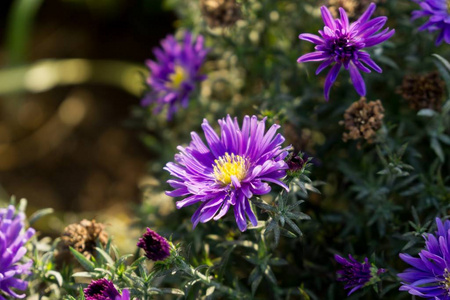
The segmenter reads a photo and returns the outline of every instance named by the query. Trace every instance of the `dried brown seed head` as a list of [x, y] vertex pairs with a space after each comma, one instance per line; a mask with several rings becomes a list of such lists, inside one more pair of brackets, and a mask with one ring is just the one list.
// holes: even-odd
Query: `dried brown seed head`
[[353, 103], [344, 113], [344, 120], [339, 123], [345, 126], [345, 128], [348, 132], [343, 133], [343, 140], [346, 142], [351, 139], [355, 140], [364, 139], [369, 143], [373, 143], [376, 135], [376, 131], [381, 128], [384, 110], [380, 100], [366, 102], [366, 98], [362, 97], [359, 101]]

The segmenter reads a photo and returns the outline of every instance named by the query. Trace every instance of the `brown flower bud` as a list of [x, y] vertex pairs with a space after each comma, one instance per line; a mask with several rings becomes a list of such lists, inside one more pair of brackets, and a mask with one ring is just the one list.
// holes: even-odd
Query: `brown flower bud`
[[380, 100], [366, 102], [366, 98], [362, 97], [359, 101], [353, 103], [344, 113], [344, 120], [340, 122], [341, 125], [345, 125], [345, 128], [348, 132], [343, 133], [343, 140], [346, 142], [351, 139], [355, 140], [364, 139], [369, 143], [373, 143], [376, 135], [376, 131], [381, 128], [384, 110]]
[[234, 25], [236, 21], [240, 19], [241, 15], [241, 10], [239, 4], [234, 0], [200, 0], [200, 5], [202, 13], [207, 23], [211, 28], [218, 27], [228, 27]]
[[445, 89], [445, 84], [437, 72], [432, 72], [422, 75], [405, 75], [402, 84], [399, 88], [398, 91], [407, 102], [410, 108], [417, 111], [425, 108], [432, 109], [436, 111], [440, 111], [443, 100]]
[[97, 244], [97, 239], [104, 247], [108, 241], [108, 234], [104, 229], [105, 225], [101, 223], [98, 223], [94, 220], [91, 221], [84, 219], [79, 223], [71, 224], [67, 226], [61, 236], [61, 240], [58, 246], [58, 253], [56, 258], [58, 265], [62, 262], [70, 263], [72, 256], [70, 252], [69, 247], [73, 248], [84, 255], [88, 260], [95, 252], [95, 248]]

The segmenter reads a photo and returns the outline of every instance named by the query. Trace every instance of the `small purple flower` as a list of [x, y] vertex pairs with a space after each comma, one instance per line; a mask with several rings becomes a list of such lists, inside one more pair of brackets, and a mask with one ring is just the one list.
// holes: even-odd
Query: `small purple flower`
[[339, 8], [340, 15], [340, 19], [334, 19], [328, 9], [324, 6], [321, 7], [322, 18], [325, 25], [323, 30], [319, 30], [321, 37], [308, 33], [300, 34], [298, 38], [316, 44], [315, 52], [308, 53], [300, 57], [297, 62], [323, 61], [316, 71], [316, 75], [329, 66], [334, 64], [326, 78], [324, 92], [325, 97], [328, 101], [331, 87], [335, 81], [342, 66], [350, 72], [350, 76], [354, 86], [359, 95], [365, 96], [366, 90], [364, 81], [359, 71], [370, 73], [369, 67], [381, 74], [382, 69], [372, 60], [367, 52], [361, 50], [381, 43], [390, 38], [396, 32], [387, 28], [379, 32], [386, 22], [388, 17], [379, 17], [369, 20], [376, 8], [376, 6], [373, 2], [357, 21], [349, 24], [348, 16], [343, 8]]
[[436, 222], [438, 230], [435, 234], [424, 235], [425, 241], [425, 249], [421, 250], [417, 258], [410, 256], [409, 254], [401, 253], [400, 258], [413, 267], [406, 269], [403, 273], [399, 273], [398, 276], [402, 281], [401, 291], [408, 291], [411, 295], [415, 295], [424, 298], [428, 298], [444, 300], [450, 299], [450, 221], [446, 220], [444, 224], [441, 219], [436, 218]]
[[412, 16], [412, 20], [414, 20], [423, 17], [429, 17], [428, 21], [417, 29], [420, 31], [427, 30], [430, 32], [436, 31], [440, 31], [440, 32], [436, 40], [436, 45], [440, 45], [444, 41], [448, 44], [450, 44], [450, 1], [446, 0], [412, 0], [420, 5], [422, 10], [418, 10], [413, 12]]
[[89, 284], [87, 288], [84, 289], [84, 295], [86, 300], [130, 300], [130, 295], [127, 289], [122, 290], [122, 296], [115, 287], [112, 281], [105, 279], [100, 279], [98, 280], [94, 280]]
[[6, 208], [0, 209], [0, 300], [5, 300], [2, 293], [8, 297], [19, 298], [24, 298], [26, 294], [17, 294], [13, 289], [22, 291], [26, 289], [28, 285], [27, 281], [20, 279], [20, 276], [26, 274], [31, 274], [30, 269], [33, 262], [29, 260], [25, 263], [21, 263], [20, 261], [28, 251], [24, 245], [35, 233], [34, 228], [28, 228], [24, 233], [24, 224], [25, 216], [23, 212], [15, 212], [15, 206], [11, 205]]
[[202, 126], [207, 142], [207, 146], [196, 132], [191, 133], [192, 141], [188, 147], [178, 147], [180, 153], [175, 156], [175, 163], [169, 162], [165, 168], [172, 175], [178, 178], [167, 181], [175, 190], [166, 192], [170, 197], [187, 197], [176, 203], [178, 209], [200, 202], [201, 204], [191, 219], [194, 227], [200, 222], [204, 223], [212, 219], [217, 220], [221, 218], [233, 207], [236, 221], [240, 230], [245, 231], [247, 227], [247, 215], [253, 225], [257, 226], [257, 219], [252, 210], [249, 200], [254, 195], [263, 195], [269, 193], [271, 189], [268, 183], [274, 183], [288, 190], [287, 186], [281, 180], [286, 174], [287, 165], [284, 159], [288, 154], [287, 148], [280, 148], [285, 138], [276, 132], [280, 126], [275, 124], [265, 133], [265, 119], [259, 122], [256, 116], [245, 116], [241, 129], [236, 118], [233, 120], [228, 114], [227, 118], [218, 121], [221, 128], [221, 135], [220, 139], [205, 118]]
[[148, 228], [147, 227], [147, 232], [140, 238], [137, 244], [138, 247], [144, 249], [146, 257], [151, 260], [156, 261], [162, 261], [170, 256], [170, 249], [168, 241], [166, 239], [155, 232]]
[[161, 47], [153, 50], [156, 60], [147, 60], [146, 63], [150, 70], [150, 75], [147, 82], [151, 89], [141, 102], [142, 107], [155, 103], [154, 114], [160, 113], [164, 106], [168, 106], [167, 118], [170, 120], [180, 105], [185, 108], [187, 107], [190, 93], [195, 89], [196, 83], [203, 80], [207, 77], [199, 73], [199, 72], [209, 50], [204, 47], [204, 38], [200, 35], [194, 40], [190, 32], [186, 32], [182, 41], [179, 42], [171, 35], [162, 40]]
[[363, 287], [371, 281], [374, 275], [378, 275], [386, 271], [383, 269], [378, 269], [371, 267], [367, 257], [365, 259], [363, 264], [357, 261], [349, 254], [350, 261], [338, 255], [333, 256], [337, 262], [342, 265], [342, 269], [336, 272], [341, 276], [336, 280], [341, 281], [346, 283], [344, 289], [352, 289], [348, 292], [348, 296], [357, 290]]

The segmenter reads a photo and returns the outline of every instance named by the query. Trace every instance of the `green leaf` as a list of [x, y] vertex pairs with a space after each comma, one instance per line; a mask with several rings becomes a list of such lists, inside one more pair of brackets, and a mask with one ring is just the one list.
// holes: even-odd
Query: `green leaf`
[[70, 250], [71, 252], [79, 263], [81, 264], [83, 268], [90, 272], [93, 272], [95, 268], [95, 267], [94, 263], [88, 260], [85, 256], [74, 249], [75, 248], [70, 247]]
[[269, 265], [267, 265], [264, 270], [264, 274], [267, 279], [275, 285], [277, 284], [277, 281], [275, 276]]
[[52, 270], [45, 272], [45, 277], [49, 279], [55, 279], [59, 287], [62, 287], [63, 283], [63, 279], [61, 274], [59, 272]]
[[431, 138], [430, 146], [434, 151], [439, 158], [442, 163], [443, 161], [444, 163], [445, 159], [444, 155], [443, 150], [439, 142], [436, 138]]
[[236, 247], [236, 245], [233, 245], [230, 247], [223, 253], [222, 258], [220, 263], [220, 267], [218, 275], [218, 279], [221, 280], [223, 277], [225, 273], [227, 264], [229, 259], [232, 252]]
[[274, 258], [269, 260], [269, 264], [273, 266], [282, 266], [290, 264], [285, 260], [281, 258]]
[[442, 142], [448, 145], [450, 145], [450, 136], [444, 134], [440, 134], [439, 136], [438, 134], [438, 139]]
[[290, 219], [288, 218], [286, 218], [286, 221], [289, 225], [298, 235], [298, 236], [302, 236], [302, 233], [298, 226]]
[[435, 111], [431, 109], [425, 108], [427, 109], [421, 109], [417, 114], [418, 116], [429, 117], [433, 117], [437, 114], [436, 111]]
[[32, 225], [41, 218], [45, 216], [53, 213], [55, 211], [51, 208], [46, 208], [37, 211], [30, 216], [29, 221], [30, 225]]
[[79, 277], [88, 278], [92, 278], [92, 277], [91, 273], [87, 272], [77, 272], [73, 274], [72, 273], [72, 277]]
[[252, 296], [254, 296], [258, 287], [261, 282], [263, 278], [262, 275], [257, 276], [252, 282], [251, 285]]
[[446, 59], [441, 56], [437, 54], [433, 54], [432, 56], [434, 57], [435, 61], [435, 63], [438, 69], [446, 84], [447, 89], [449, 96], [450, 94], [450, 64]]
[[109, 255], [102, 249], [98, 247], [95, 247], [96, 250], [101, 257], [106, 261], [108, 265], [112, 267], [113, 265], [114, 267], [114, 262], [110, 256], [111, 255]]

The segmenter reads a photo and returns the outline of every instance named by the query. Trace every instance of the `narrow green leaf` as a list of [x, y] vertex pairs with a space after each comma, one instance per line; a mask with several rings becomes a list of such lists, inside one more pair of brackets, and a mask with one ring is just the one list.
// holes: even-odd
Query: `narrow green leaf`
[[443, 150], [439, 142], [436, 138], [431, 138], [430, 146], [434, 151], [439, 158], [442, 163], [443, 161], [444, 163], [445, 159], [444, 155]]
[[426, 108], [427, 109], [421, 109], [420, 112], [419, 110], [417, 114], [418, 116], [427, 117], [433, 117], [437, 114], [434, 110]]
[[63, 279], [62, 275], [59, 272], [52, 270], [45, 272], [45, 277], [49, 279], [55, 279], [59, 287], [62, 287], [63, 283]]
[[53, 213], [55, 211], [51, 208], [46, 208], [37, 211], [30, 216], [29, 221], [30, 225], [33, 225], [36, 221], [45, 216]]
[[90, 272], [94, 271], [95, 267], [94, 263], [88, 260], [85, 256], [74, 249], [75, 248], [70, 247], [70, 250], [71, 252], [79, 263], [81, 264], [83, 268]]
[[431, 55], [435, 58], [435, 63], [438, 69], [446, 84], [447, 89], [449, 96], [450, 94], [450, 64], [446, 59], [441, 56], [437, 54], [435, 54]]
[[114, 262], [110, 256], [111, 255], [109, 255], [102, 249], [98, 247], [95, 247], [96, 250], [101, 257], [106, 261], [108, 265], [112, 267], [113, 265], [114, 267]]

